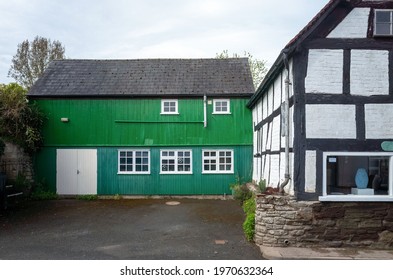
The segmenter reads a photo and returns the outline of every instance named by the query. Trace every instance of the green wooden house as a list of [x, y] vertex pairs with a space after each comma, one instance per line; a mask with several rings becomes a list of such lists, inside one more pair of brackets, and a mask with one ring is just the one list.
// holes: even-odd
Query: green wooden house
[[250, 180], [252, 175], [252, 115], [246, 105], [254, 90], [247, 58], [230, 59], [156, 59], [134, 60], [54, 60], [28, 93], [29, 100], [36, 103], [47, 117], [43, 132], [45, 141], [42, 148], [36, 155], [34, 161], [36, 180], [45, 182], [52, 190], [62, 195], [94, 194], [103, 195], [215, 195], [231, 194], [230, 185], [238, 180]]

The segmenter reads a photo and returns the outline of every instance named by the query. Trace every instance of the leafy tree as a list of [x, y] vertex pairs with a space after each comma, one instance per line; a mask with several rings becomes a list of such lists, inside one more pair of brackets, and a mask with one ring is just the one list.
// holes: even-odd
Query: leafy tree
[[[264, 78], [268, 70], [266, 66], [266, 61], [257, 59], [252, 56], [249, 52], [245, 51], [244, 52], [244, 57], [247, 57], [249, 60], [250, 68], [253, 80], [254, 86], [256, 88], [257, 88]], [[228, 52], [228, 50], [224, 50], [220, 53], [216, 53], [216, 58], [223, 59], [229, 58], [230, 56]], [[233, 53], [231, 57], [236, 58], [242, 57], [236, 53]]]
[[59, 41], [55, 41], [51, 42], [51, 40], [42, 37], [36, 36], [32, 43], [26, 40], [19, 44], [18, 43], [17, 53], [13, 57], [11, 66], [8, 75], [14, 79], [25, 88], [29, 89], [42, 74], [52, 60], [57, 59], [65, 59], [65, 49]]
[[44, 119], [44, 115], [39, 110], [37, 106], [33, 104], [29, 104], [26, 98], [26, 94], [27, 90], [15, 83], [12, 83], [8, 85], [4, 85], [0, 84], [0, 138], [7, 140], [20, 146], [28, 153], [32, 153], [38, 150], [42, 143], [43, 139], [41, 132]]

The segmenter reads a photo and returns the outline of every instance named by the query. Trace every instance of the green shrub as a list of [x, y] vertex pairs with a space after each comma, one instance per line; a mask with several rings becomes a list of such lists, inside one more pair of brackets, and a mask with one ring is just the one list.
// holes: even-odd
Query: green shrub
[[31, 195], [31, 199], [34, 200], [54, 200], [58, 199], [58, 195], [55, 193], [54, 192], [41, 189], [37, 190], [34, 190]]
[[255, 213], [256, 209], [256, 206], [255, 197], [253, 196], [251, 197], [245, 201], [244, 202], [242, 207], [244, 211], [246, 214], [251, 213]]
[[264, 179], [260, 180], [260, 181], [258, 185], [260, 192], [262, 193], [266, 191], [266, 181], [267, 180]]
[[253, 194], [252, 193], [248, 188], [246, 184], [234, 184], [232, 185], [231, 186], [231, 190], [232, 188], [234, 198], [238, 200], [240, 200], [241, 204], [242, 205], [244, 201], [245, 201], [251, 197], [252, 197]]
[[253, 241], [255, 233], [255, 213], [251, 213], [247, 214], [246, 218], [243, 224], [243, 229], [246, 237], [248, 241]]
[[248, 241], [253, 241], [255, 233], [255, 221], [256, 203], [254, 195], [244, 202], [242, 207], [246, 215], [246, 218], [243, 224], [243, 229], [246, 237]]
[[58, 199], [58, 197], [57, 193], [54, 192], [47, 189], [47, 187], [45, 187], [45, 182], [41, 182], [34, 185], [33, 188], [30, 198], [33, 200], [54, 200]]
[[79, 200], [85, 200], [90, 201], [97, 200], [98, 198], [98, 196], [96, 195], [78, 195], [77, 198]]

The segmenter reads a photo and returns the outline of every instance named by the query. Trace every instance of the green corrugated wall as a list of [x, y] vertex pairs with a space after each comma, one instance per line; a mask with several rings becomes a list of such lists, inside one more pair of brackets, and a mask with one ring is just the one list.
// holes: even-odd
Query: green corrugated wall
[[[213, 106], [208, 104], [208, 111], [207, 128], [203, 127], [203, 99], [179, 99], [179, 115], [161, 115], [161, 99], [93, 100], [88, 99], [74, 100], [66, 100], [37, 100], [38, 105], [48, 118], [44, 127], [45, 146], [116, 146], [120, 145], [133, 146], [174, 146], [185, 145], [189, 146], [198, 145], [252, 145], [252, 122], [251, 111], [246, 108], [247, 99], [231, 99], [231, 115], [218, 115], [212, 114]], [[62, 123], [60, 118], [68, 118], [70, 122]]]
[[[179, 115], [161, 115], [161, 99], [108, 100], [104, 99], [54, 100], [35, 100], [48, 118], [44, 127], [45, 144], [41, 151], [34, 157], [36, 177], [40, 181], [44, 181], [51, 190], [56, 191], [56, 148], [96, 148], [98, 153], [97, 182], [98, 194], [119, 195], [188, 195], [231, 194], [229, 186], [239, 178], [244, 181], [251, 180], [252, 172], [252, 121], [251, 112], [246, 107], [247, 99], [231, 99], [231, 115], [212, 115], [212, 105], [208, 105], [207, 120], [207, 128], [203, 127], [203, 99], [179, 99]], [[118, 149], [133, 148], [139, 148], [144, 147], [151, 150], [151, 175], [117, 175]], [[165, 148], [180, 149], [193, 149], [193, 175], [160, 175], [160, 150]], [[206, 148], [219, 149], [234, 149], [234, 174], [202, 174], [202, 149]], [[65, 123], [61, 122], [60, 118], [68, 118], [69, 122]]]
[[[234, 150], [234, 174], [202, 174], [202, 150], [206, 147], [192, 147], [193, 169], [193, 174], [184, 174], [178, 175], [160, 174], [160, 148], [151, 148], [151, 175], [117, 175], [117, 148], [102, 148], [98, 150], [98, 169], [100, 170], [98, 178], [98, 192], [101, 194], [141, 194], [148, 195], [159, 194], [163, 195], [218, 194], [230, 194], [229, 185], [236, 182], [238, 175], [240, 180], [249, 181], [252, 175], [252, 148], [247, 146], [239, 146], [235, 147], [227, 147]], [[218, 147], [212, 147], [213, 150]]]

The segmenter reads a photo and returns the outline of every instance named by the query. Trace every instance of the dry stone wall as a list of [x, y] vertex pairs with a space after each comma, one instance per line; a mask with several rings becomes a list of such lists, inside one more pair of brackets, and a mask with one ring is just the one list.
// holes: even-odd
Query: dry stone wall
[[18, 175], [24, 176], [27, 180], [31, 181], [33, 180], [32, 167], [32, 163], [30, 157], [19, 147], [15, 145], [10, 143], [6, 143], [4, 154], [0, 158], [0, 172], [6, 174], [8, 179], [12, 180], [16, 179]]
[[255, 244], [266, 246], [279, 247], [291, 246], [300, 247], [363, 247], [383, 249], [393, 249], [393, 203], [377, 203], [363, 202], [352, 203], [340, 202], [310, 202], [296, 201], [294, 197], [288, 196], [260, 195], [257, 199]]

